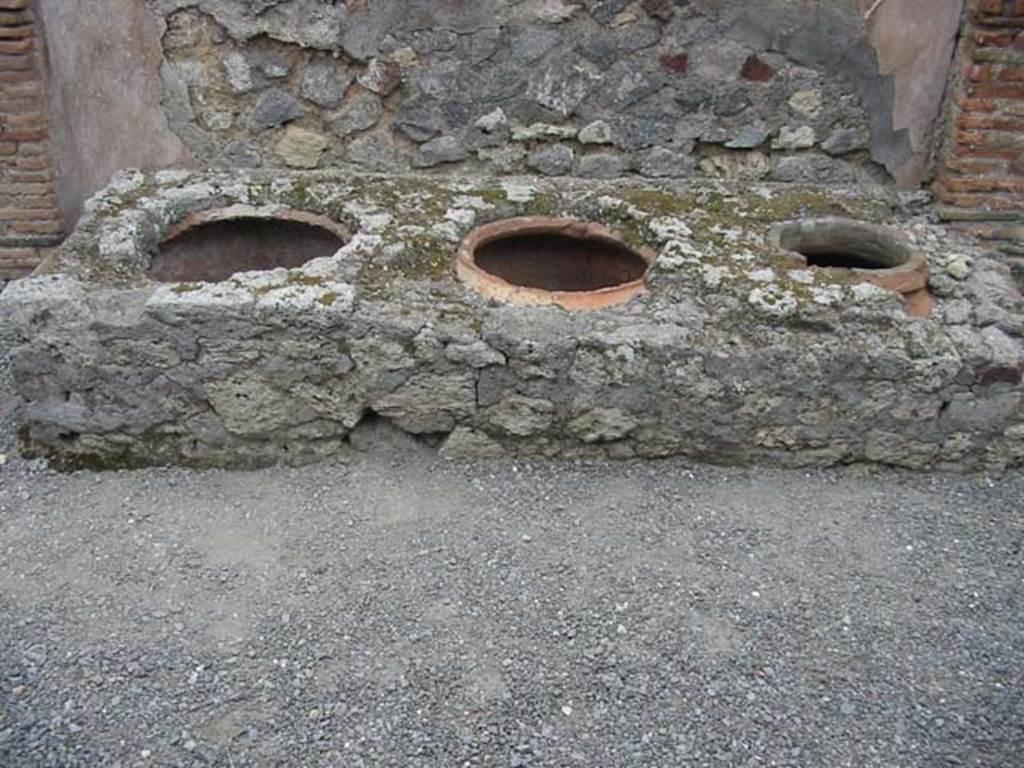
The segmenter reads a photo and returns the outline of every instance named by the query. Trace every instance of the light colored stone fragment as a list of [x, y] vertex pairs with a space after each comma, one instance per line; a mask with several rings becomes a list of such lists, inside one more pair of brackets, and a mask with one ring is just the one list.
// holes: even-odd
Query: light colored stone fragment
[[816, 119], [820, 114], [824, 104], [824, 100], [822, 92], [816, 89], [796, 91], [788, 101], [789, 106], [795, 113], [810, 119]]
[[611, 144], [614, 140], [614, 134], [610, 125], [605, 121], [601, 120], [597, 120], [585, 126], [579, 131], [578, 138], [581, 143], [588, 144]]
[[488, 414], [491, 424], [509, 434], [519, 436], [528, 436], [542, 432], [548, 428], [553, 420], [554, 406], [550, 401], [513, 394], [507, 396], [489, 410]]
[[778, 137], [772, 141], [773, 149], [792, 150], [810, 148], [815, 144], [816, 136], [814, 129], [809, 126], [801, 126], [797, 127], [783, 126], [780, 130]]
[[572, 420], [568, 426], [570, 433], [587, 443], [602, 442], [608, 442], [621, 439], [630, 433], [637, 425], [636, 420], [629, 414], [619, 409], [611, 408], [596, 408]]
[[455, 459], [499, 458], [505, 454], [503, 447], [484, 432], [467, 427], [458, 427], [453, 430], [439, 449], [440, 455], [446, 458]]
[[319, 164], [322, 156], [329, 144], [328, 139], [321, 134], [296, 126], [289, 126], [276, 147], [277, 153], [290, 168], [309, 169], [316, 168]]
[[208, 399], [214, 410], [221, 418], [229, 431], [241, 435], [254, 435], [270, 433], [288, 424], [294, 415], [294, 402], [285, 393], [266, 383], [249, 376], [206, 384], [206, 392]]
[[499, 106], [492, 111], [482, 116], [475, 121], [474, 125], [486, 133], [491, 133], [507, 125], [508, 120], [504, 111]]
[[512, 140], [517, 141], [533, 141], [543, 139], [571, 139], [577, 137], [577, 129], [571, 126], [564, 126], [541, 123], [534, 123], [528, 126], [517, 126], [512, 129]]

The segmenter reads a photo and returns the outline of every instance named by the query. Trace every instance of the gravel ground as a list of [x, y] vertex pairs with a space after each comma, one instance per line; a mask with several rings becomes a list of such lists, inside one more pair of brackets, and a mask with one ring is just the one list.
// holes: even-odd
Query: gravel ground
[[[695, 467], [679, 461], [648, 463], [441, 462], [429, 450], [383, 436], [368, 451], [328, 465], [250, 472], [162, 470], [62, 475], [12, 456], [0, 470], [0, 766], [403, 766], [597, 766], [994, 767], [1024, 765], [1024, 473], [995, 476], [916, 475], [852, 469], [806, 473]], [[0, 441], [11, 439], [11, 392], [0, 385]]]

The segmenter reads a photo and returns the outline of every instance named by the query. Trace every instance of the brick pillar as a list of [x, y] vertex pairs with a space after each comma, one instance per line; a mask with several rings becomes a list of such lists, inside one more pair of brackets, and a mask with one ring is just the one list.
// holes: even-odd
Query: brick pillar
[[0, 280], [25, 275], [34, 268], [48, 249], [60, 242], [64, 232], [64, 224], [57, 197], [55, 171], [50, 148], [40, 38], [32, 0], [0, 0]]
[[955, 74], [949, 132], [941, 155], [935, 190], [940, 204], [940, 215], [951, 221], [978, 222], [971, 227], [984, 236], [1004, 241], [1011, 252], [1024, 251], [1024, 0], [969, 0], [966, 21], [957, 58], [959, 65]]

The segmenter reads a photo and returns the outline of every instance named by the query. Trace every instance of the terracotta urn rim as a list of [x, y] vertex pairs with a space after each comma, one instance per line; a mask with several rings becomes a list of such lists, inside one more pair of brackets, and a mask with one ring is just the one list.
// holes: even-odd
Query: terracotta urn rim
[[346, 243], [351, 240], [352, 234], [347, 228], [325, 215], [297, 209], [272, 207], [261, 208], [242, 205], [233, 205], [192, 212], [174, 222], [160, 238], [161, 244], [173, 240], [191, 230], [202, 225], [219, 222], [251, 219], [254, 220], [295, 222], [323, 229], [333, 234]]
[[564, 217], [520, 216], [491, 222], [476, 228], [465, 237], [458, 248], [456, 258], [456, 273], [461, 280], [486, 298], [517, 306], [531, 306], [556, 305], [571, 311], [597, 310], [621, 304], [646, 291], [646, 275], [634, 280], [611, 286], [588, 290], [552, 290], [514, 284], [481, 268], [475, 261], [476, 251], [489, 243], [506, 237], [541, 234], [556, 234], [584, 240], [595, 240], [616, 245], [640, 257], [650, 267], [657, 259], [656, 251], [646, 246], [637, 247], [627, 244], [618, 232], [602, 224]]
[[[782, 251], [796, 263], [812, 269], [820, 269], [853, 275], [861, 282], [870, 283], [887, 290], [906, 295], [927, 289], [929, 274], [928, 259], [914, 247], [901, 232], [890, 227], [853, 219], [838, 217], [822, 217], [809, 219], [780, 222], [772, 227], [769, 238], [772, 246]], [[823, 229], [829, 226], [863, 230], [878, 239], [888, 241], [894, 251], [899, 252], [903, 262], [890, 267], [874, 268], [815, 266], [809, 265], [805, 255], [784, 244], [783, 239], [787, 230], [792, 229], [809, 231], [815, 228]]]

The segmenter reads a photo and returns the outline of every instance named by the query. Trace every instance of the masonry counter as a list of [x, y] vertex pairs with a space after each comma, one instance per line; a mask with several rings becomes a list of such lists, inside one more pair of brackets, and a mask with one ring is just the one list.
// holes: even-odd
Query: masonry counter
[[882, 188], [555, 180], [364, 176], [339, 171], [287, 174], [124, 171], [91, 200], [71, 237], [30, 277], [11, 284], [0, 296], [0, 331], [9, 345], [16, 386], [27, 403], [22, 446], [69, 467], [150, 465], [243, 466], [310, 461], [348, 450], [350, 435], [369, 419], [385, 419], [452, 456], [653, 457], [679, 454], [713, 462], [799, 466], [870, 462], [917, 468], [998, 469], [1024, 462], [1024, 299], [1006, 264]]

